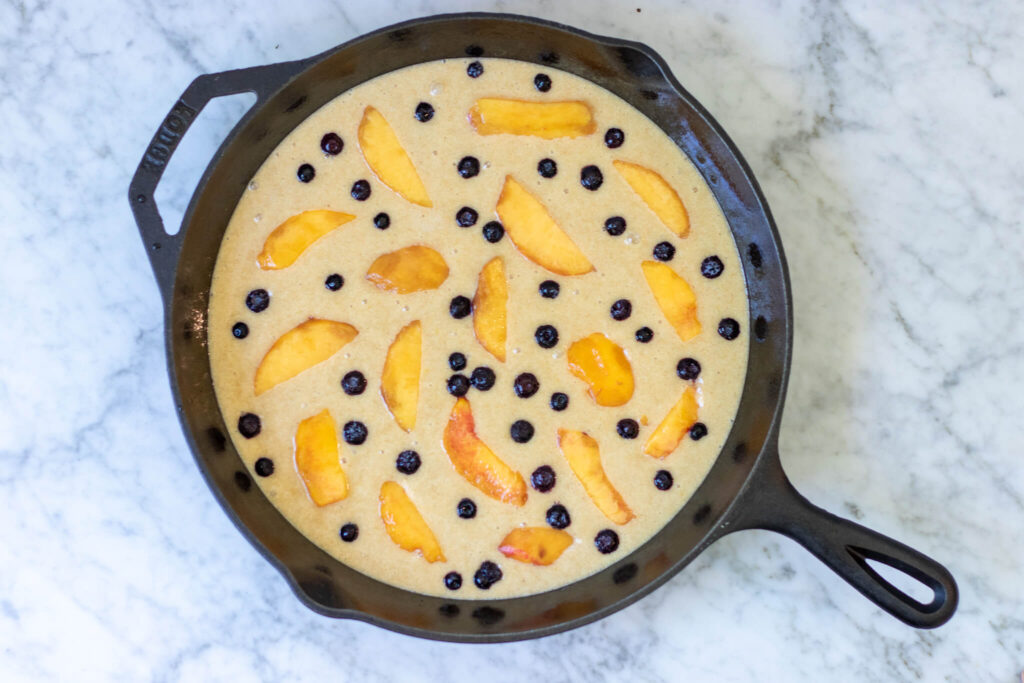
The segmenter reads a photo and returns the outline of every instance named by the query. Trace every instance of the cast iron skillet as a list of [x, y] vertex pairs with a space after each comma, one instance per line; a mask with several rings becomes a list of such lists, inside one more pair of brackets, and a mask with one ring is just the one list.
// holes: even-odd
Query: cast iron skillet
[[[472, 13], [424, 18], [382, 29], [307, 59], [200, 76], [185, 91], [155, 134], [131, 182], [129, 198], [164, 301], [169, 374], [183, 429], [206, 481], [236, 526], [285, 577], [303, 604], [326, 616], [358, 619], [410, 635], [451, 641], [496, 642], [544, 636], [586, 624], [625, 607], [666, 582], [718, 538], [742, 529], [770, 529], [796, 540], [877, 605], [905, 623], [920, 628], [935, 628], [950, 619], [958, 603], [956, 581], [942, 565], [905, 545], [814, 506], [793, 488], [780, 466], [777, 437], [789, 367], [792, 333], [791, 297], [785, 259], [767, 204], [746, 162], [715, 120], [680, 86], [661, 57], [643, 44], [597, 36], [555, 23], [513, 15]], [[513, 58], [575, 73], [619, 95], [657, 123], [696, 164], [724, 211], [740, 251], [750, 300], [750, 318], [742, 324], [742, 337], [749, 346], [749, 368], [737, 417], [724, 447], [701, 486], [677, 516], [645, 545], [601, 572], [563, 588], [528, 597], [493, 601], [430, 597], [383, 584], [341, 564], [308, 541], [282, 517], [250, 479], [227, 434], [238, 416], [221, 416], [214, 394], [207, 350], [206, 315], [213, 269], [223, 232], [247, 182], [278, 143], [307, 116], [340, 93], [374, 77], [417, 62], [470, 56]], [[250, 91], [259, 98], [219, 148], [199, 182], [177, 235], [166, 234], [153, 197], [165, 165], [194, 118], [211, 98]], [[934, 590], [932, 601], [920, 603], [888, 582], [866, 561], [884, 562]]]

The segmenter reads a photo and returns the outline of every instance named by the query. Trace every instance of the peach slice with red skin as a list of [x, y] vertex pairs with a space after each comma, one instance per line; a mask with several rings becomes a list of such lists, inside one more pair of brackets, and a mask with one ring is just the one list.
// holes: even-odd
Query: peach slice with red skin
[[503, 188], [496, 206], [496, 212], [513, 244], [521, 254], [529, 260], [555, 273], [563, 275], [581, 275], [595, 270], [592, 263], [550, 215], [544, 205], [511, 176], [506, 176]]
[[634, 191], [666, 227], [680, 238], [685, 238], [689, 235], [690, 225], [687, 209], [675, 189], [659, 174], [653, 170], [637, 164], [614, 159], [613, 165]]
[[685, 435], [697, 420], [699, 403], [696, 388], [692, 385], [685, 388], [680, 398], [673, 406], [652, 433], [644, 445], [643, 450], [645, 454], [660, 459], [665, 458], [677, 448]]
[[507, 314], [508, 286], [501, 257], [495, 257], [484, 266], [479, 274], [477, 290], [473, 300], [473, 323], [475, 335], [480, 344], [499, 361], [506, 362]]
[[356, 328], [346, 323], [312, 318], [300, 324], [277, 339], [264, 356], [256, 371], [254, 381], [254, 393], [258, 396], [269, 390], [278, 384], [294, 377], [307, 369], [328, 359], [358, 335]]
[[582, 101], [549, 101], [541, 102], [502, 98], [481, 98], [476, 101], [469, 111], [468, 117], [471, 125], [478, 134], [485, 135], [506, 134], [532, 136], [548, 139], [567, 137], [573, 138], [592, 134], [597, 128], [590, 105]]
[[700, 334], [702, 326], [697, 318], [697, 307], [696, 296], [687, 281], [664, 263], [649, 260], [642, 263], [642, 270], [650, 290], [663, 314], [684, 343]]
[[327, 210], [309, 210], [290, 217], [275, 228], [266, 239], [262, 250], [257, 259], [259, 267], [264, 270], [279, 270], [291, 265], [314, 243], [329, 233], [354, 219], [352, 214]]
[[574, 473], [583, 486], [587, 494], [602, 513], [610, 520], [619, 525], [625, 524], [636, 517], [622, 497], [609, 480], [601, 464], [598, 442], [584, 432], [565, 429], [558, 429], [558, 446]]
[[631, 399], [634, 389], [634, 380], [631, 365], [622, 348], [600, 333], [593, 333], [588, 336], [573, 342], [568, 349], [566, 357], [570, 373], [587, 383], [589, 396], [600, 406], [611, 407], [624, 405]]
[[418, 320], [410, 323], [401, 329], [388, 349], [382, 374], [381, 393], [386, 405], [398, 425], [407, 432], [415, 427], [419, 393], [422, 351], [422, 325]]
[[379, 513], [390, 539], [405, 551], [418, 553], [430, 563], [447, 561], [441, 547], [432, 531], [402, 486], [394, 481], [387, 481], [382, 484], [379, 495]]
[[528, 496], [524, 477], [499, 458], [475, 433], [475, 424], [469, 401], [461, 397], [455, 403], [443, 433], [443, 446], [455, 470], [468, 481], [487, 495], [497, 500], [517, 506], [524, 505]]
[[449, 269], [443, 257], [434, 249], [421, 245], [412, 245], [382, 255], [376, 258], [368, 270], [365, 278], [379, 289], [404, 294], [435, 289], [441, 286], [448, 277]]
[[347, 477], [341, 466], [335, 422], [327, 409], [300, 422], [294, 436], [294, 453], [296, 468], [304, 483], [310, 497], [317, 506], [325, 506], [347, 498], [349, 489]]
[[521, 527], [513, 530], [506, 535], [499, 545], [499, 549], [505, 556], [521, 562], [542, 566], [551, 565], [573, 542], [572, 536], [565, 531], [548, 527]]
[[412, 161], [388, 122], [380, 112], [369, 105], [365, 110], [358, 129], [359, 147], [367, 164], [381, 182], [409, 202], [428, 208], [433, 205]]

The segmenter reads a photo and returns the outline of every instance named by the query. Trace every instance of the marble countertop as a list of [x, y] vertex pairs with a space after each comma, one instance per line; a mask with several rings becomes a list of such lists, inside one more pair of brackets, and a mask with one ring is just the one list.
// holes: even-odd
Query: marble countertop
[[[1024, 243], [1020, 210], [1024, 204], [1024, 7], [1017, 3], [710, 2], [579, 0], [271, 3], [46, 2], [18, 0], [0, 6], [0, 364], [0, 680], [448, 680], [515, 681], [1015, 680], [1024, 666], [1024, 392]], [[363, 32], [415, 16], [467, 9], [496, 9], [536, 15], [647, 43], [664, 55], [683, 84], [719, 119], [749, 160], [774, 211], [788, 253], [795, 301], [795, 356], [781, 440], [784, 465], [799, 489], [818, 504], [900, 539], [948, 564], [960, 583], [962, 605], [950, 624], [935, 631], [914, 631], [882, 613], [797, 545], [769, 532], [736, 533], [713, 545], [681, 574], [648, 598], [596, 624], [539, 641], [485, 647], [434, 643], [318, 616], [299, 605], [282, 579], [235, 530], [205, 487], [179, 430], [165, 374], [161, 303], [125, 197], [128, 181], [152, 133], [179, 93], [197, 74], [309, 56]], [[201, 169], [246, 102], [218, 100], [187, 137], [158, 196], [170, 223], [181, 213]]]

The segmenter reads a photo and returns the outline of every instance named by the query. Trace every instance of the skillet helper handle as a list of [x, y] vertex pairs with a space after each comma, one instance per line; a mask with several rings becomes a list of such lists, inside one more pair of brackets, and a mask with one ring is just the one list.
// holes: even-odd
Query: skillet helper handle
[[[906, 624], [919, 628], [936, 628], [951, 618], [958, 605], [958, 589], [954, 578], [944, 566], [924, 554], [882, 534], [832, 514], [812, 504], [795, 489], [782, 469], [777, 451], [773, 450], [761, 459], [736, 519], [730, 522], [730, 531], [755, 528], [778, 532], [798, 542], [879, 607]], [[923, 603], [908, 595], [888, 581], [868, 564], [869, 560], [887, 565], [917, 580], [934, 592], [931, 602]]]
[[165, 302], [169, 304], [183, 236], [180, 231], [176, 234], [168, 234], [154, 198], [155, 192], [166, 166], [186, 132], [208, 102], [217, 97], [252, 92], [257, 95], [256, 104], [260, 104], [306, 66], [303, 60], [202, 75], [196, 78], [181, 95], [161, 124], [146, 150], [130, 184], [129, 199], [137, 225]]

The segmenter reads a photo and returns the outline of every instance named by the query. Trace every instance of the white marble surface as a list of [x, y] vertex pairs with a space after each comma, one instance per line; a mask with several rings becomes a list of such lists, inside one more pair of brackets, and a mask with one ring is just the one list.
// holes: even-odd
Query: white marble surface
[[[5, 0], [0, 15], [0, 434], [0, 680], [483, 680], [677, 681], [682, 680], [1015, 680], [1024, 665], [1024, 393], [1024, 236], [1024, 64], [1022, 4], [1009, 2], [752, 2], [731, 4], [596, 0], [505, 2], [169, 2]], [[595, 625], [537, 642], [467, 647], [421, 641], [358, 624], [325, 620], [300, 606], [281, 579], [236, 532], [204, 486], [179, 431], [164, 371], [160, 301], [125, 198], [127, 183], [151, 134], [180, 91], [199, 73], [304, 57], [371, 29], [419, 15], [465, 9], [495, 9], [534, 14], [645, 42], [662, 52], [683, 82], [725, 126], [751, 163], [774, 210], [789, 255], [796, 308], [795, 360], [782, 440], [784, 464], [797, 486], [817, 503], [888, 533], [948, 563], [963, 590], [960, 611], [945, 628], [916, 632], [880, 612], [793, 543], [763, 531], [726, 537], [655, 595]], [[203, 163], [242, 105], [215, 106], [207, 126], [190, 134], [162, 194], [164, 208], [183, 206]]]

